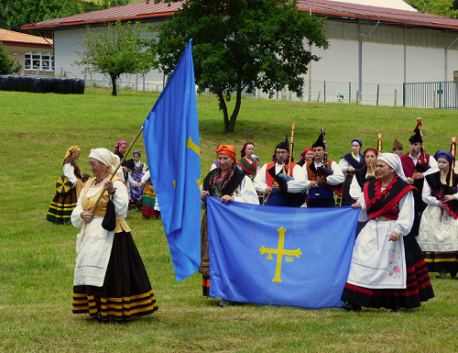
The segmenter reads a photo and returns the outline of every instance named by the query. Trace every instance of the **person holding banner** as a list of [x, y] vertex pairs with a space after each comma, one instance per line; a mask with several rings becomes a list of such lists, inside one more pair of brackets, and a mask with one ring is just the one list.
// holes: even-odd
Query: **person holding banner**
[[[207, 196], [211, 196], [220, 198], [222, 203], [227, 203], [231, 201], [253, 204], [259, 204], [257, 193], [250, 178], [241, 170], [237, 168], [235, 146], [231, 145], [219, 145], [216, 150], [217, 160], [219, 167], [210, 172], [205, 178], [201, 187], [201, 194], [202, 208], [206, 210], [206, 200]], [[210, 275], [209, 252], [208, 238], [207, 213], [205, 212], [201, 222], [201, 265], [199, 271], [203, 276], [203, 295], [208, 297], [210, 286]], [[223, 307], [230, 305], [229, 301], [223, 299], [219, 305]]]
[[[79, 194], [83, 186], [81, 179], [81, 171], [76, 161], [80, 156], [80, 148], [77, 146], [72, 146], [67, 150], [61, 165], [63, 172], [63, 177], [59, 178], [63, 182], [68, 181], [57, 190], [49, 208], [46, 218], [47, 221], [57, 224], [70, 224], [70, 217], [73, 210], [76, 206]], [[62, 192], [66, 187], [68, 191]]]
[[425, 259], [429, 272], [440, 272], [439, 278], [446, 278], [446, 273], [451, 273], [451, 277], [454, 278], [458, 271], [458, 175], [453, 172], [453, 167], [454, 157], [452, 153], [445, 151], [438, 151], [436, 154], [439, 171], [428, 175], [425, 178], [422, 196], [424, 202], [428, 205], [422, 215], [419, 230], [418, 242], [425, 253]]
[[325, 144], [323, 132], [312, 146], [315, 157], [313, 161], [309, 161], [302, 167], [305, 173], [305, 176], [308, 181], [308, 197], [309, 207], [335, 207], [334, 193], [339, 185], [343, 183], [345, 178], [341, 170], [336, 162], [327, 158], [326, 146]]
[[348, 277], [341, 299], [347, 303], [342, 306], [346, 310], [360, 311], [362, 306], [366, 307], [379, 308], [383, 307], [395, 311], [419, 307], [422, 301], [426, 301], [434, 296], [428, 272], [421, 249], [416, 240], [410, 233], [414, 218], [414, 200], [413, 193], [416, 189], [407, 183], [399, 157], [391, 153], [382, 153], [377, 157], [376, 172], [378, 179], [373, 180], [365, 185], [363, 198], [352, 207], [358, 207], [367, 212], [369, 221], [358, 236], [354, 246]]
[[[91, 318], [106, 322], [111, 320], [120, 321], [130, 320], [134, 317], [151, 314], [158, 309], [155, 297], [144, 265], [130, 232], [130, 228], [125, 220], [129, 202], [125, 183], [116, 175], [110, 180], [111, 175], [119, 164], [118, 157], [105, 148], [91, 149], [88, 160], [94, 177], [87, 182], [78, 200], [77, 206], [73, 212], [71, 218], [72, 224], [77, 228], [83, 228], [77, 236], [76, 250], [77, 254], [73, 285], [73, 305], [72, 310], [74, 314], [80, 314], [89, 313]], [[102, 196], [100, 203], [96, 204], [100, 195]]]
[[[305, 197], [304, 193], [307, 186], [308, 186], [303, 169], [298, 165], [293, 162], [289, 162], [290, 146], [287, 136], [284, 141], [280, 142], [276, 147], [274, 156], [275, 160], [264, 165], [254, 180], [254, 185], [257, 191], [265, 194], [264, 205], [273, 206], [286, 206], [297, 207], [302, 205], [305, 201]], [[291, 167], [291, 172], [288, 176], [288, 171]]]

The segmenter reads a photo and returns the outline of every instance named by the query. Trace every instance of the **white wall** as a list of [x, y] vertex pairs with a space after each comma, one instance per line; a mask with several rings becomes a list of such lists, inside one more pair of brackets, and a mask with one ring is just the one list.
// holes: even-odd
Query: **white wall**
[[[83, 52], [85, 48], [83, 43], [87, 32], [86, 28], [79, 28], [81, 29], [64, 30], [55, 32], [54, 41], [55, 74], [58, 76], [65, 72], [68, 77], [75, 77], [84, 78], [83, 67], [80, 67], [72, 65], [75, 61], [80, 60], [80, 56], [76, 52]], [[161, 72], [155, 70], [146, 75], [145, 79], [150, 91], [155, 89], [158, 84], [162, 90], [163, 76]], [[143, 82], [141, 76], [127, 74], [121, 76], [122, 84], [134, 85], [138, 82], [139, 89], [142, 89]], [[93, 80], [105, 80], [108, 85], [109, 79], [101, 73], [92, 75], [86, 74], [86, 80], [87, 84], [91, 84], [91, 76]], [[149, 33], [144, 33], [145, 37], [150, 38], [155, 34]]]

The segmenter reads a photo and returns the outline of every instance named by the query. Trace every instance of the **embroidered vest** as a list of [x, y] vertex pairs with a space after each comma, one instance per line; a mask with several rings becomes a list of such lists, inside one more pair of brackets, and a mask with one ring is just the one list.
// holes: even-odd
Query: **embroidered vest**
[[[84, 187], [81, 198], [81, 202], [82, 206], [85, 211], [91, 211], [93, 208], [101, 192], [104, 192], [103, 197], [102, 198], [99, 203], [94, 214], [95, 216], [99, 216], [101, 217], [105, 216], [107, 205], [109, 198], [108, 192], [105, 192], [102, 186], [100, 189], [94, 196], [87, 197], [87, 192], [94, 182], [96, 178], [92, 178], [87, 181]], [[123, 231], [130, 232], [131, 230], [124, 218], [116, 218], [116, 227], [114, 231], [116, 234]], [[117, 181], [121, 181], [122, 180], [115, 175], [113, 179], [113, 183]]]

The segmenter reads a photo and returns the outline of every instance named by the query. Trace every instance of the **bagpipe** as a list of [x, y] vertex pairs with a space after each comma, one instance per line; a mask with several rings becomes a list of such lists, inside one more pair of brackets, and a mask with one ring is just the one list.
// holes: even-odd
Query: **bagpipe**
[[417, 125], [414, 130], [413, 132], [417, 133], [417, 129], [419, 131], [421, 138], [422, 142], [422, 146], [420, 152], [420, 153], [423, 157], [423, 161], [424, 163], [419, 159], [415, 167], [415, 171], [423, 173], [430, 169], [430, 167], [427, 160], [426, 153], [424, 147], [424, 142], [422, 130], [422, 125], [421, 118], [417, 118]]
[[[317, 168], [317, 175], [321, 177], [325, 178], [333, 174], [333, 172], [329, 165], [328, 159], [327, 144], [325, 136], [325, 128], [321, 128], [322, 142], [323, 140], [324, 150], [324, 155], [322, 163], [323, 165]], [[335, 192], [340, 193], [342, 192], [342, 185], [337, 185], [339, 186], [330, 186]], [[320, 196], [319, 189], [320, 188], [317, 188], [315, 194], [316, 196]]]
[[[292, 165], [291, 167], [292, 162], [294, 147], [294, 136], [296, 125], [295, 123], [292, 123], [292, 129], [290, 141], [290, 150], [289, 159], [286, 167], [284, 163], [282, 165], [282, 171], [278, 174], [276, 174], [275, 169], [275, 164], [271, 169], [267, 171], [274, 179], [278, 184], [281, 192], [287, 193], [287, 182], [295, 179], [291, 176], [292, 172]], [[271, 194], [268, 194], [263, 203], [266, 204]], [[305, 194], [305, 189], [300, 193], [294, 195], [297, 195]]]

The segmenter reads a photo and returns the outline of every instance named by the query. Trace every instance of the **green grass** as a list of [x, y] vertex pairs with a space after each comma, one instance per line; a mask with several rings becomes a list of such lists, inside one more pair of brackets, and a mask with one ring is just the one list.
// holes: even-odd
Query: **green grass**
[[[83, 172], [88, 172], [86, 158], [91, 148], [102, 146], [112, 149], [118, 140], [132, 141], [157, 98], [157, 94], [121, 91], [119, 97], [112, 97], [109, 90], [93, 89], [82, 95], [45, 95], [9, 92], [0, 92], [0, 159], [2, 163], [0, 176], [0, 352], [190, 352], [199, 351], [262, 352], [274, 351], [291, 352], [376, 352], [457, 351], [456, 318], [458, 314], [457, 281], [432, 279], [436, 298], [409, 312], [393, 313], [387, 310], [364, 310], [360, 313], [349, 313], [339, 309], [307, 310], [290, 308], [243, 305], [221, 309], [217, 307], [218, 299], [207, 299], [201, 296], [201, 277], [196, 274], [180, 283], [176, 283], [167, 243], [161, 222], [157, 220], [143, 220], [139, 213], [129, 212], [128, 221], [151, 280], [160, 309], [156, 314], [125, 324], [101, 325], [71, 314], [71, 309], [76, 229], [70, 226], [56, 226], [46, 221], [45, 216], [54, 192], [55, 179], [61, 174], [60, 166], [65, 150], [72, 145], [82, 146], [82, 156], [78, 162]], [[433, 153], [438, 149], [448, 149], [451, 135], [457, 134], [456, 113], [447, 111], [255, 100], [244, 100], [234, 135], [223, 133], [222, 117], [214, 97], [203, 96], [198, 98], [202, 158], [201, 171], [204, 176], [215, 158], [215, 148], [220, 143], [233, 143], [238, 151], [247, 140], [255, 141], [257, 154], [263, 162], [269, 161], [277, 143], [290, 134], [291, 123], [296, 122], [296, 158], [300, 149], [311, 145], [316, 139], [322, 126], [326, 128], [330, 158], [337, 160], [350, 149], [351, 139], [361, 137], [365, 147], [375, 147], [377, 133], [384, 133], [385, 150], [390, 150], [396, 136], [406, 147], [417, 117], [423, 118], [427, 152]], [[142, 139], [135, 148], [144, 151]]]

